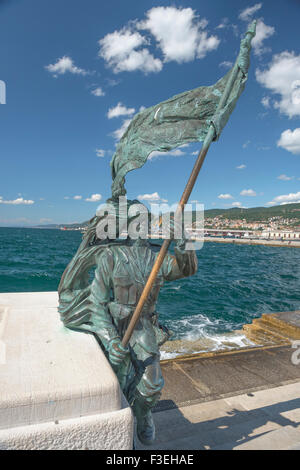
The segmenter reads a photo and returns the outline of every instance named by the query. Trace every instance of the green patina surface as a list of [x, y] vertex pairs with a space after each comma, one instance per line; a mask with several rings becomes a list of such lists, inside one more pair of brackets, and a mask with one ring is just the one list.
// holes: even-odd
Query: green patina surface
[[[137, 421], [137, 431], [140, 440], [145, 443], [153, 442], [154, 432], [151, 410], [158, 401], [164, 383], [159, 364], [159, 347], [169, 336], [168, 331], [159, 324], [155, 306], [160, 288], [164, 281], [170, 281], [195, 274], [197, 267], [197, 259], [194, 251], [186, 251], [184, 239], [180, 241], [175, 249], [175, 257], [167, 254], [130, 340], [128, 349], [122, 348], [121, 341], [157, 257], [158, 250], [145, 241], [119, 240], [97, 240], [96, 228], [101, 218], [96, 216], [91, 220], [84, 238], [77, 252], [63, 274], [59, 288], [59, 311], [64, 325], [70, 328], [95, 334], [110, 362], [115, 369], [122, 389], [133, 408]], [[127, 172], [140, 167], [145, 163], [150, 153], [156, 150], [165, 152], [186, 143], [204, 140], [209, 130], [214, 140], [218, 139], [246, 83], [251, 45], [251, 40], [255, 33], [255, 24], [253, 24], [242, 41], [239, 55], [233, 68], [214, 85], [184, 92], [141, 112], [134, 118], [121, 140], [111, 162], [113, 182], [112, 187], [112, 203], [116, 204], [118, 196], [125, 194], [125, 176]], [[122, 216], [117, 212], [119, 234], [121, 229]], [[94, 266], [94, 278], [90, 282], [89, 273]], [[128, 201], [127, 211], [131, 203], [136, 201]]]

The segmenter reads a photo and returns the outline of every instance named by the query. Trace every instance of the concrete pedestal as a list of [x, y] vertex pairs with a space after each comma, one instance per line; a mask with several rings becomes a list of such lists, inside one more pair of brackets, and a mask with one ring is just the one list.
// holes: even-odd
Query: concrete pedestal
[[60, 321], [57, 309], [58, 300], [56, 292], [42, 293], [0, 294], [0, 382], [1, 386], [0, 403], [0, 449], [131, 449], [133, 438], [133, 416], [131, 410], [122, 394], [116, 377], [93, 335], [67, 330]]

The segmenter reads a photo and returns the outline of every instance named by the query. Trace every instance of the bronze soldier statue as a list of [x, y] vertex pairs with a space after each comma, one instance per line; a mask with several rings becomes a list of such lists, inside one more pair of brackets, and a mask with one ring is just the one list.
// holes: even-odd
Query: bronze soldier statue
[[[144, 307], [139, 321], [132, 335], [127, 348], [122, 348], [121, 341], [155, 261], [160, 247], [140, 238], [133, 240], [131, 238], [101, 241], [97, 239], [96, 226], [99, 218], [95, 217], [91, 222], [86, 235], [75, 256], [66, 269], [59, 287], [59, 311], [66, 327], [94, 333], [99, 341], [117, 375], [122, 390], [132, 408], [137, 421], [137, 436], [143, 444], [151, 444], [155, 436], [155, 430], [151, 411], [159, 399], [164, 383], [159, 362], [160, 356], [159, 348], [170, 336], [168, 329], [159, 323], [156, 305], [160, 288], [164, 282], [179, 279], [194, 274], [197, 269], [197, 259], [194, 251], [185, 249], [186, 239], [178, 240], [174, 249], [175, 255], [167, 254], [154, 286]], [[122, 233], [122, 215], [117, 212], [118, 232]], [[94, 278], [89, 284], [88, 272], [95, 265]], [[139, 201], [128, 201], [128, 208], [134, 203]], [[118, 212], [117, 204], [114, 205]]]
[[[91, 220], [86, 234], [77, 252], [63, 274], [59, 288], [59, 309], [62, 320], [67, 327], [94, 333], [98, 339], [117, 375], [122, 389], [136, 416], [138, 438], [145, 444], [153, 443], [154, 427], [151, 411], [159, 398], [164, 383], [159, 363], [159, 348], [170, 336], [168, 330], [159, 324], [156, 304], [160, 288], [165, 281], [170, 281], [194, 274], [198, 268], [195, 252], [187, 249], [185, 237], [177, 240], [174, 257], [167, 252], [171, 240], [165, 239], [160, 251], [146, 240], [128, 238], [124, 241], [117, 236], [104, 240], [96, 235], [96, 228], [102, 217], [96, 216]], [[203, 141], [203, 145], [178, 205], [175, 216], [181, 214], [188, 200], [211, 143], [218, 139], [246, 84], [250, 59], [251, 41], [255, 35], [256, 25], [255, 20], [248, 28], [245, 38], [241, 40], [240, 52], [231, 70], [213, 85], [201, 87], [180, 94], [138, 113], [133, 119], [119, 142], [111, 162], [112, 176], [112, 198], [110, 202], [114, 207], [113, 213], [117, 215], [118, 233], [122, 232], [122, 215], [118, 209], [118, 197], [126, 195], [125, 178], [128, 172], [143, 166], [152, 151], [166, 152], [185, 143]], [[127, 201], [126, 218], [132, 204], [139, 201]], [[89, 283], [91, 267], [95, 267], [93, 280]]]

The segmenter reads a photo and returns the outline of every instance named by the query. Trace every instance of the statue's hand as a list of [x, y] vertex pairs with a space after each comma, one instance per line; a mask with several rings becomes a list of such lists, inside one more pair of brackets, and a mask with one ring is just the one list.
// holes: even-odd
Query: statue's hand
[[189, 237], [187, 233], [185, 232], [184, 227], [183, 220], [181, 223], [177, 221], [176, 222], [174, 218], [170, 218], [170, 238], [175, 241], [176, 241], [176, 245], [182, 248], [183, 248], [185, 244]]
[[109, 361], [111, 365], [115, 368], [118, 368], [125, 359], [129, 354], [129, 349], [122, 346], [120, 341], [119, 339], [115, 339], [110, 342], [108, 351], [109, 353]]

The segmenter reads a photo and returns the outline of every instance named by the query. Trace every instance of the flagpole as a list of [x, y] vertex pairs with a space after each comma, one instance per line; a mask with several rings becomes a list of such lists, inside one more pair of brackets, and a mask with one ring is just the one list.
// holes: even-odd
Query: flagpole
[[[121, 344], [125, 349], [130, 339], [133, 331], [138, 321], [146, 301], [150, 293], [168, 250], [173, 239], [165, 239], [148, 278], [127, 329], [122, 340]], [[178, 205], [174, 216], [175, 220], [183, 212], [185, 204], [187, 203], [196, 181], [210, 146], [215, 136], [215, 128], [213, 124], [211, 124], [195, 163]], [[243, 73], [240, 68], [238, 62], [238, 56], [221, 98], [217, 107], [216, 114], [225, 106], [239, 72]], [[255, 34], [256, 21], [254, 21], [249, 28], [246, 34], [245, 39], [250, 46], [251, 40]]]

